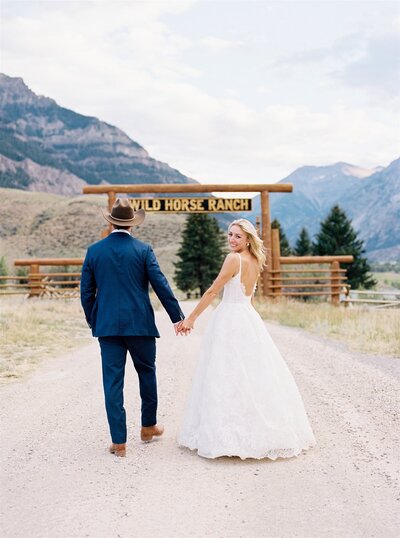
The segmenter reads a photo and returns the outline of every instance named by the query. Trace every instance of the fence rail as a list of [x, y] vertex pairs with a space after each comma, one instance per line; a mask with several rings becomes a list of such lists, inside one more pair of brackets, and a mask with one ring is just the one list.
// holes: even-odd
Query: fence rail
[[[14, 265], [20, 267], [28, 267], [28, 274], [19, 276], [0, 276], [0, 295], [25, 295], [31, 297], [71, 298], [79, 296], [79, 290], [81, 271], [68, 271], [67, 268], [72, 267], [82, 266], [84, 260], [80, 258], [36, 258], [32, 259], [22, 259], [14, 261]], [[65, 267], [66, 271], [45, 272], [40, 269], [48, 266]]]
[[[340, 263], [349, 263], [353, 262], [353, 256], [295, 256], [281, 257], [280, 250], [279, 230], [272, 229], [272, 266], [268, 272], [268, 296], [275, 298], [286, 297], [305, 297], [330, 296], [332, 303], [339, 304], [341, 291], [346, 285], [347, 278], [345, 269], [340, 268]], [[320, 265], [330, 266], [321, 269]], [[298, 267], [288, 268], [294, 265]]]
[[[279, 236], [273, 233], [273, 240], [279, 243], [273, 247], [272, 266], [268, 271], [268, 297], [277, 298], [284, 296], [295, 297], [307, 297], [328, 296], [335, 305], [339, 303], [341, 290], [346, 284], [346, 270], [339, 267], [339, 262], [350, 263], [354, 260], [352, 256], [332, 256], [280, 257]], [[20, 276], [10, 276], [0, 277], [0, 295], [24, 294], [30, 297], [50, 297], [57, 298], [78, 296], [81, 272], [75, 269], [68, 272], [69, 267], [73, 268], [82, 266], [83, 258], [33, 258], [31, 259], [19, 259], [14, 262], [15, 267], [28, 267], [28, 274]], [[65, 267], [64, 271], [56, 270], [52, 272], [44, 269], [51, 266], [59, 268]], [[328, 264], [330, 268], [320, 268], [321, 264]], [[293, 265], [298, 267], [289, 268]]]
[[367, 305], [376, 308], [385, 308], [400, 307], [400, 292], [390, 291], [383, 291], [356, 290], [352, 291], [349, 291], [348, 295], [343, 299], [343, 303], [348, 306], [359, 305]]

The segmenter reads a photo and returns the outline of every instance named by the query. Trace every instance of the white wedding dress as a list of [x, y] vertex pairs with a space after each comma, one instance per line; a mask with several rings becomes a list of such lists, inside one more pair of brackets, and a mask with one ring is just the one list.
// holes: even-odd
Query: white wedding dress
[[224, 456], [237, 456], [243, 459], [250, 458], [286, 458], [299, 455], [303, 449], [307, 449], [317, 444], [308, 419], [300, 393], [290, 371], [268, 332], [263, 321], [251, 304], [251, 296], [246, 295], [241, 279], [241, 258], [239, 273], [225, 285], [222, 300], [212, 314], [204, 335], [178, 441], [179, 445], [198, 451], [199, 455], [208, 458]]

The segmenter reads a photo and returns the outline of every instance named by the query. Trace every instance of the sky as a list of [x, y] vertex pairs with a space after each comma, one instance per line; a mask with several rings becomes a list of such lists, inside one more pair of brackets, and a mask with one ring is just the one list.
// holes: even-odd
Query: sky
[[84, 0], [1, 0], [0, 71], [8, 75], [21, 77], [35, 93], [53, 98], [60, 105], [85, 115], [94, 116], [120, 128], [149, 152], [152, 157], [167, 163], [189, 177], [205, 183], [275, 183], [303, 165], [326, 165], [345, 162], [365, 168], [387, 165], [400, 155], [400, 140], [400, 3], [391, 1], [215, 0], [182, 1]]

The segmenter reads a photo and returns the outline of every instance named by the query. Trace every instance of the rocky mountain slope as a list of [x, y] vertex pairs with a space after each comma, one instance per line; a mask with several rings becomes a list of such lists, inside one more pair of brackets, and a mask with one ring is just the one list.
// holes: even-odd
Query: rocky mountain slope
[[195, 182], [166, 164], [151, 158], [145, 149], [119, 129], [95, 118], [81, 115], [60, 106], [52, 99], [37, 95], [29, 89], [21, 78], [13, 78], [0, 73], [0, 186], [28, 190], [72, 194], [81, 193], [83, 184], [116, 183], [182, 183]]
[[[339, 163], [329, 166], [303, 166], [279, 182], [294, 184], [293, 194], [274, 193], [270, 196], [272, 217], [280, 221], [290, 242], [294, 244], [302, 227], [306, 227], [312, 237], [318, 231], [320, 223], [327, 215], [334, 204], [338, 203], [353, 221], [353, 225], [365, 243], [366, 250], [371, 259], [380, 260], [400, 259], [400, 158], [385, 168], [380, 167], [374, 170], [367, 170], [345, 163]], [[250, 216], [253, 221], [260, 212], [260, 200], [258, 195], [253, 202], [253, 211]]]

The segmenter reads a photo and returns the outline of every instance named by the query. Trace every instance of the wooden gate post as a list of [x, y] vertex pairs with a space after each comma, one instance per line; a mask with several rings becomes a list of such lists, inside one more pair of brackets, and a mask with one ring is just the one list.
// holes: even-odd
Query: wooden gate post
[[277, 278], [277, 280], [271, 280], [273, 287], [271, 286], [272, 293], [275, 293], [277, 297], [282, 295], [282, 287], [280, 259], [280, 242], [279, 229], [272, 229], [272, 267], [273, 271], [271, 274], [274, 279]]
[[334, 305], [339, 305], [340, 299], [340, 279], [339, 281], [340, 274], [339, 270], [340, 266], [338, 261], [333, 261], [331, 264], [331, 300]]
[[[116, 192], [112, 191], [107, 193], [108, 195], [108, 210], [111, 214], [111, 211], [116, 199]], [[113, 224], [109, 223], [107, 228], [102, 232], [101, 237], [103, 238], [107, 236], [111, 233], [112, 229], [112, 225]]]
[[271, 295], [270, 281], [272, 256], [271, 255], [272, 246], [271, 227], [270, 211], [269, 196], [269, 191], [262, 191], [260, 195], [261, 201], [261, 213], [262, 233], [262, 237], [266, 251], [266, 269], [265, 267], [262, 274], [263, 286], [263, 294], [265, 297]]
[[40, 273], [40, 268], [39, 264], [31, 264], [28, 275], [28, 283], [30, 290], [28, 298], [36, 297], [40, 296], [42, 289], [40, 283], [43, 278], [37, 275]]

